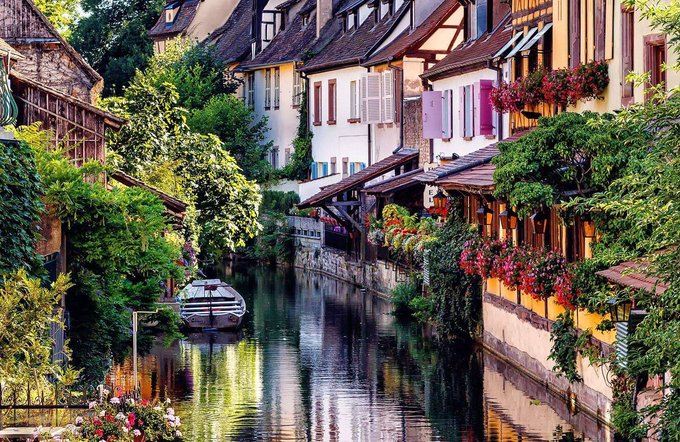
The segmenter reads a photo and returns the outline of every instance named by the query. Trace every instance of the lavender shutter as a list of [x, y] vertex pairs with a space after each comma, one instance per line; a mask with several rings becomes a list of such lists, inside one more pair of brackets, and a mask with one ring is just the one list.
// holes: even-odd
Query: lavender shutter
[[493, 86], [493, 82], [490, 80], [481, 80], [478, 85], [479, 89], [479, 101], [478, 105], [479, 109], [479, 135], [494, 135], [493, 112], [490, 100], [490, 92]]
[[474, 129], [473, 136], [481, 134], [480, 115], [481, 117], [480, 100], [480, 82], [475, 82], [472, 86], [473, 105], [474, 125]]
[[442, 134], [442, 91], [424, 91], [422, 94], [422, 108], [423, 138], [430, 139], [441, 138]]
[[460, 85], [458, 93], [459, 101], [458, 111], [459, 131], [459, 137], [463, 138], [463, 137], [467, 136], [465, 134], [465, 87]]

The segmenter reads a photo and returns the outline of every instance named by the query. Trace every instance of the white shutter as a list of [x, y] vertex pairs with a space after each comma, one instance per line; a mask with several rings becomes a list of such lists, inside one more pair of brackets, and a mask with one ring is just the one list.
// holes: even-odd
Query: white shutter
[[378, 73], [368, 73], [366, 76], [365, 99], [365, 120], [362, 121], [368, 124], [381, 123], [381, 83], [382, 75]]
[[360, 113], [361, 123], [366, 123], [367, 117], [367, 107], [366, 100], [367, 94], [366, 92], [368, 80], [367, 79], [367, 74], [362, 74], [360, 83], [360, 108], [361, 106]]
[[383, 94], [382, 100], [383, 110], [383, 114], [382, 123], [393, 123], [395, 110], [394, 105], [394, 78], [392, 70], [388, 69], [382, 73], [383, 86], [382, 90]]
[[448, 139], [452, 138], [452, 105], [453, 99], [452, 90], [444, 90], [442, 97], [443, 101], [442, 106], [442, 139]]

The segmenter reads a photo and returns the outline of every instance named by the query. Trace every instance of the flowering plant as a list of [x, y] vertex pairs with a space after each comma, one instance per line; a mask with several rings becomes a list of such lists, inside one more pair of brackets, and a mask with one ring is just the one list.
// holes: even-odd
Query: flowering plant
[[520, 88], [520, 81], [510, 83], [502, 82], [490, 91], [490, 101], [494, 109], [498, 112], [518, 112], [523, 108], [524, 104], [520, 96], [521, 95]]

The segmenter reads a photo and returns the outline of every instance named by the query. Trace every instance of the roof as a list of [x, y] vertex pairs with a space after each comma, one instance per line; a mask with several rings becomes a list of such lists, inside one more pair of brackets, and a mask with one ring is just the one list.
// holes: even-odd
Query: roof
[[[384, 17], [376, 25], [372, 13], [357, 29], [342, 33], [328, 44], [326, 48], [306, 63], [301, 70], [307, 72], [318, 71], [362, 63], [375, 47], [379, 45], [398, 22], [407, 13], [410, 2], [404, 2], [393, 15]], [[341, 18], [336, 17], [334, 21], [341, 22]]]
[[414, 180], [413, 177], [423, 172], [423, 168], [420, 168], [415, 170], [391, 177], [378, 183], [366, 186], [363, 191], [368, 194], [390, 194], [403, 189], [416, 185], [424, 185], [423, 183]]
[[456, 173], [443, 178], [436, 181], [436, 184], [447, 190], [462, 190], [460, 191], [473, 190], [492, 191], [494, 187], [493, 175], [495, 171], [495, 166], [490, 163], [486, 163]]
[[447, 176], [478, 166], [489, 163], [493, 157], [497, 156], [500, 152], [497, 145], [503, 142], [511, 142], [516, 140], [527, 133], [527, 131], [521, 131], [501, 141], [489, 145], [483, 148], [461, 157], [451, 162], [427, 171], [413, 179], [426, 183], [434, 183], [438, 180]]
[[166, 9], [170, 8], [175, 4], [179, 4], [179, 9], [176, 14], [174, 21], [170, 23], [166, 23], [165, 12], [161, 14], [156, 23], [149, 32], [149, 36], [154, 37], [161, 37], [175, 35], [186, 31], [192, 22], [196, 14], [200, 1], [198, 0], [169, 0], [166, 4]]
[[358, 172], [344, 179], [339, 182], [326, 187], [315, 195], [298, 204], [298, 208], [304, 208], [317, 206], [325, 201], [354, 188], [393, 170], [413, 160], [417, 159], [419, 154], [417, 150], [413, 149], [402, 149], [397, 153], [377, 162]]
[[466, 71], [473, 67], [482, 66], [486, 64], [512, 37], [513, 34], [512, 27], [508, 25], [511, 23], [511, 16], [509, 13], [490, 33], [486, 33], [475, 40], [462, 43], [451, 51], [448, 55], [423, 74], [423, 78], [443, 77], [449, 75]]
[[662, 282], [657, 278], [646, 274], [646, 270], [649, 265], [649, 261], [645, 259], [637, 261], [628, 261], [595, 273], [613, 283], [624, 286], [644, 290], [651, 293], [662, 294], [669, 286]]
[[[254, 68], [259, 66], [279, 64], [287, 62], [300, 61], [305, 51], [311, 47], [316, 41], [316, 30], [315, 21], [312, 21], [306, 25], [303, 25], [302, 14], [297, 14], [285, 30], [276, 35], [265, 49], [252, 60], [241, 64], [240, 68]], [[307, 0], [303, 8], [312, 7], [316, 4], [316, 0]]]
[[[47, 33], [53, 37], [47, 41], [43, 38], [32, 39], [25, 35], [15, 39], [5, 33], [4, 38], [9, 45], [25, 43], [29, 44], [42, 43], [51, 43], [58, 42], [74, 62], [82, 68], [95, 84], [104, 82], [102, 76], [88, 64], [85, 60], [64, 38], [56, 29], [51, 22], [31, 0], [23, 0], [22, 4], [28, 8], [36, 17], [42, 26], [46, 27]], [[28, 31], [24, 32], [32, 32], [36, 27], [30, 26], [26, 26], [26, 22], [30, 22], [30, 17], [25, 17], [24, 11], [19, 11], [17, 15], [21, 15], [22, 19], [27, 21], [20, 24], [20, 28]]]
[[217, 58], [226, 63], [239, 62], [246, 58], [251, 50], [251, 38], [250, 33], [252, 10], [252, 0], [240, 0], [227, 21], [213, 33], [210, 42], [215, 46]]
[[407, 54], [408, 51], [421, 46], [460, 6], [459, 0], [445, 0], [414, 30], [406, 29], [402, 34], [389, 44], [367, 60], [363, 65], [370, 66], [387, 62], [394, 58], [400, 58]]
[[145, 189], [159, 198], [167, 209], [175, 216], [181, 219], [188, 206], [188, 204], [158, 189], [147, 184], [146, 183], [119, 170], [115, 170], [111, 175], [111, 178], [128, 187], [137, 187]]
[[0, 38], [0, 55], [5, 55], [9, 54], [13, 59], [23, 59], [25, 58], [21, 53], [17, 51], [10, 45], [4, 40]]

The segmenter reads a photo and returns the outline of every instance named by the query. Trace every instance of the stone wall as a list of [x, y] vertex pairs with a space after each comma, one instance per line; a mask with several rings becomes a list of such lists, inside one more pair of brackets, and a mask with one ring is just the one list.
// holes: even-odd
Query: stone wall
[[430, 162], [430, 140], [422, 138], [422, 103], [420, 97], [406, 99], [403, 104], [404, 108], [403, 114], [404, 124], [404, 146], [411, 148], [415, 148], [420, 151], [419, 160], [419, 165]]
[[312, 248], [308, 247], [299, 247], [296, 252], [294, 266], [328, 275], [339, 279], [368, 289], [382, 297], [389, 297], [389, 294], [396, 285], [406, 279], [406, 275], [392, 264], [381, 261], [377, 261], [373, 263], [363, 263], [352, 260], [343, 252], [327, 247]]

